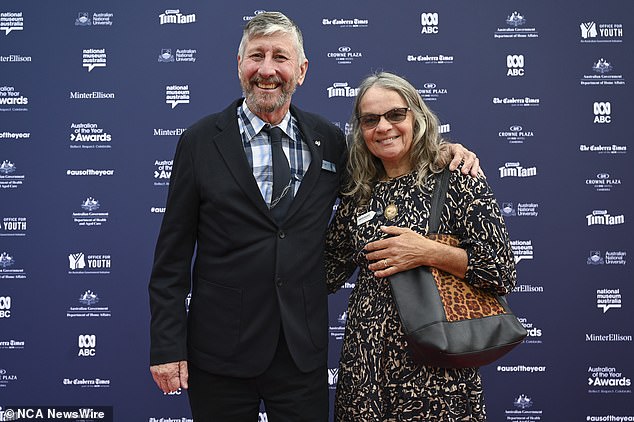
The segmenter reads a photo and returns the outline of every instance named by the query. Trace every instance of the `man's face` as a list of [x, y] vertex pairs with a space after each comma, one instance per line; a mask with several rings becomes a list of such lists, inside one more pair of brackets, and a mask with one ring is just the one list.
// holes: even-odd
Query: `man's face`
[[271, 35], [251, 38], [246, 44], [243, 57], [238, 56], [238, 72], [242, 88], [249, 108], [257, 115], [275, 113], [286, 113], [290, 104], [291, 97], [297, 86], [302, 84], [305, 77], [308, 63], [306, 59], [300, 64], [293, 36], [289, 34], [276, 33]]

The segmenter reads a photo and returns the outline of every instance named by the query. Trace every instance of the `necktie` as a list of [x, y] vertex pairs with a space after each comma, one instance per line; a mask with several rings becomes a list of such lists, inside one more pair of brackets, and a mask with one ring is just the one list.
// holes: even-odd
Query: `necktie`
[[278, 127], [267, 127], [265, 130], [268, 132], [271, 142], [273, 177], [273, 191], [271, 201], [271, 212], [278, 224], [282, 222], [289, 208], [292, 201], [293, 193], [291, 190], [291, 175], [289, 163], [282, 148], [282, 130]]

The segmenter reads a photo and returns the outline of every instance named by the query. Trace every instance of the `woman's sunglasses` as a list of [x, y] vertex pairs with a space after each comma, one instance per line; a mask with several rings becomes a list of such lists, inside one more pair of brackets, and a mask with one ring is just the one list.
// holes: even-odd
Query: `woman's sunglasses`
[[366, 114], [358, 117], [357, 119], [362, 129], [367, 130], [375, 128], [379, 124], [381, 117], [385, 117], [386, 120], [391, 123], [399, 123], [406, 119], [407, 113], [410, 109], [409, 107], [404, 107], [402, 108], [395, 108], [386, 112], [382, 114]]

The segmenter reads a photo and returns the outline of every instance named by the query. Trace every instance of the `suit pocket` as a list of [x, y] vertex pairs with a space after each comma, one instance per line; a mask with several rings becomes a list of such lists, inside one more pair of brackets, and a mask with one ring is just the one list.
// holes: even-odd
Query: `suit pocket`
[[242, 303], [242, 290], [219, 285], [199, 278], [196, 291], [192, 298], [190, 309], [190, 316], [189, 334], [191, 345], [199, 351], [218, 356], [230, 356], [238, 344], [240, 334], [240, 327]]

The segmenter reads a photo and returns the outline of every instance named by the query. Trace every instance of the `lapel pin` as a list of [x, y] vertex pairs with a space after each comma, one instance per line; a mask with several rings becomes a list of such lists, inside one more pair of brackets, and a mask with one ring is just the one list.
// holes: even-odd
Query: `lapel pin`
[[321, 141], [319, 140], [315, 140], [315, 144], [316, 146], [320, 146], [321, 145]]

